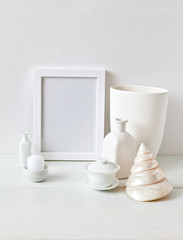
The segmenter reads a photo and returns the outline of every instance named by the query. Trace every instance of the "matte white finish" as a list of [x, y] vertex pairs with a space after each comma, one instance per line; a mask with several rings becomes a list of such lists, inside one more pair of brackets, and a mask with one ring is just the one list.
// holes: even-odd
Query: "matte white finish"
[[101, 155], [104, 132], [104, 115], [105, 81], [105, 71], [101, 69], [35, 69], [34, 90], [34, 102], [33, 135], [33, 149], [34, 153], [42, 154], [46, 160], [95, 160]]
[[84, 172], [85, 162], [65, 162], [51, 161], [47, 162], [49, 169], [49, 175], [47, 179], [40, 183], [32, 183], [25, 180], [19, 162], [18, 155], [14, 156], [0, 155], [0, 191], [1, 195], [0, 200], [0, 239], [6, 240], [13, 239], [48, 239], [46, 240], [60, 239], [95, 240], [93, 239], [110, 240], [128, 239], [139, 240], [152, 240], [156, 239], [167, 240], [182, 240], [183, 232], [182, 224], [183, 220], [183, 176], [182, 172], [183, 166], [183, 157], [164, 157], [158, 158], [160, 166], [169, 180], [173, 183], [174, 189], [172, 193], [166, 197], [158, 201], [150, 202], [138, 202], [131, 199], [126, 193], [124, 188], [119, 188], [109, 191], [97, 191], [89, 188], [84, 182], [85, 177]]
[[44, 169], [44, 160], [43, 156], [34, 154], [32, 154], [32, 155], [28, 157], [27, 162], [27, 169], [30, 171], [40, 171]]
[[183, 69], [182, 65], [183, 59], [183, 32], [182, 28], [183, 16], [182, 12], [183, 6], [183, 0], [154, 0], [150, 1], [144, 0], [117, 0], [113, 1], [103, 0], [68, 0], [43, 0], [26, 1], [22, 0], [7, 0], [1, 1], [0, 14], [0, 27], [1, 31], [0, 40], [0, 108], [1, 112], [0, 123], [0, 153], [18, 153], [19, 132], [26, 130], [30, 132], [30, 139], [32, 139], [32, 119], [33, 115], [32, 104], [32, 90], [33, 68], [55, 68], [64, 67], [94, 68], [99, 67], [107, 70], [106, 79], [105, 134], [110, 133], [109, 114], [109, 88], [113, 85], [135, 84], [167, 88], [170, 94], [169, 104], [165, 131], [159, 155], [183, 155], [183, 136], [182, 132], [183, 114], [183, 96], [182, 92], [183, 86]]
[[144, 142], [152, 153], [155, 158], [160, 147], [162, 141], [165, 124], [168, 102], [168, 91], [164, 89], [148, 87], [144, 86], [124, 85], [125, 86], [117, 86], [111, 87], [110, 96], [110, 120], [113, 125], [113, 119], [118, 118], [124, 118], [129, 120], [128, 129], [129, 133], [135, 138], [137, 145], [137, 150], [142, 142]]
[[19, 151], [20, 165], [23, 166], [27, 165], [27, 159], [31, 154], [31, 142], [28, 138], [28, 132], [22, 132], [22, 138], [19, 143]]
[[109, 161], [115, 162], [115, 163], [119, 164], [120, 168], [116, 176], [118, 178], [125, 178], [129, 176], [130, 174], [130, 170], [133, 164], [136, 154], [136, 143], [134, 139], [126, 130], [126, 126], [127, 120], [119, 119], [120, 118], [116, 119], [113, 119], [112, 128], [110, 133], [109, 134], [105, 136], [103, 143], [103, 155], [107, 157], [108, 157]]

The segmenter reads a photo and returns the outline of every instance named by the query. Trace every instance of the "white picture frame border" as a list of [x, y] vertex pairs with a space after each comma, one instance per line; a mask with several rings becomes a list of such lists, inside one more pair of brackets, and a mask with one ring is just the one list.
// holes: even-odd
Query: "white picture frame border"
[[[40, 154], [44, 156], [45, 160], [87, 160], [85, 161], [96, 160], [102, 153], [102, 146], [104, 135], [104, 120], [105, 98], [105, 69], [35, 69], [34, 74], [33, 97], [33, 153]], [[96, 120], [97, 121], [96, 128], [96, 152], [75, 152], [77, 153], [69, 152], [41, 152], [41, 128], [42, 118], [41, 114], [42, 108], [42, 104], [41, 100], [42, 96], [42, 80], [44, 77], [59, 78], [65, 77], [70, 78], [68, 77], [75, 78], [85, 78], [89, 77], [97, 79], [97, 97]]]

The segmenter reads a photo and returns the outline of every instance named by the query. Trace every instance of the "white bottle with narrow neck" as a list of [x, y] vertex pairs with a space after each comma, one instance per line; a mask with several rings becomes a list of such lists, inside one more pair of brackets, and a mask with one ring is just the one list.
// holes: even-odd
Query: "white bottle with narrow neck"
[[123, 120], [118, 118], [119, 119], [114, 119], [114, 120], [111, 125], [111, 132], [105, 136], [103, 143], [103, 156], [107, 156], [108, 160], [116, 163], [120, 166], [120, 170], [117, 173], [116, 177], [120, 179], [121, 178], [127, 178], [130, 174], [130, 170], [133, 164], [136, 154], [136, 143], [134, 138], [127, 132], [126, 131], [126, 126], [127, 120]]
[[22, 138], [19, 143], [19, 153], [20, 163], [22, 166], [26, 166], [27, 164], [27, 159], [31, 154], [31, 142], [28, 138], [28, 132], [22, 132]]

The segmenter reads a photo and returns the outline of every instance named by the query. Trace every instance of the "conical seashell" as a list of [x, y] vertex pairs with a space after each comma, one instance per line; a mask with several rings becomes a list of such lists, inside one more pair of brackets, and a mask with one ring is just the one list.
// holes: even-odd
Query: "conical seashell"
[[157, 160], [154, 159], [152, 154], [151, 154], [146, 146], [142, 143], [137, 154], [137, 156], [134, 161], [134, 164], [131, 169], [131, 174], [128, 179], [126, 183], [126, 192], [127, 192], [129, 196], [138, 201], [150, 201], [158, 199], [163, 197], [169, 194], [172, 190], [172, 186], [165, 177], [164, 174], [160, 168], [158, 164]]

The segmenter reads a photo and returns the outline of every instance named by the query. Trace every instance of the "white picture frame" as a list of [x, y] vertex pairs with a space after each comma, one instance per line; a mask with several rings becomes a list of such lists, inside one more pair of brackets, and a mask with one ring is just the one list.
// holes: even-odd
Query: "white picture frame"
[[33, 92], [33, 152], [44, 156], [45, 160], [95, 160], [102, 154], [102, 145], [104, 134], [104, 115], [105, 93], [105, 70], [101, 69], [35, 69]]

